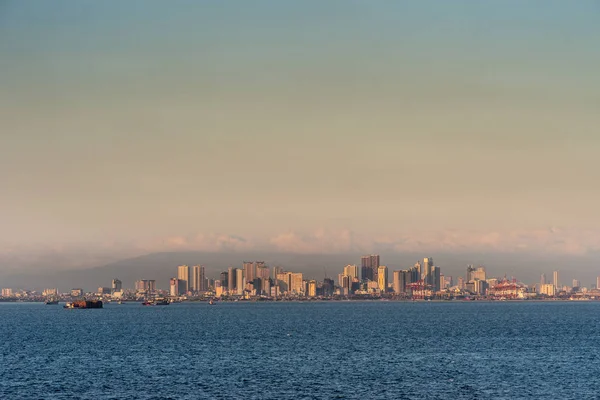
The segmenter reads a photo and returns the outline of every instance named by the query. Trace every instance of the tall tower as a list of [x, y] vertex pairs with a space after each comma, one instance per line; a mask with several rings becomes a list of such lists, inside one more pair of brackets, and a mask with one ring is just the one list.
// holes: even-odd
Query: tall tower
[[559, 271], [554, 271], [553, 274], [553, 282], [554, 286], [556, 289], [556, 291], [558, 291], [560, 290], [559, 283]]
[[182, 265], [178, 267], [178, 275], [177, 279], [178, 279], [185, 282], [184, 283], [179, 285], [183, 285], [183, 289], [179, 289], [184, 291], [185, 292], [191, 290], [190, 287], [191, 282], [190, 269], [187, 265]]
[[378, 269], [378, 285], [380, 290], [384, 293], [387, 291], [388, 285], [388, 268], [385, 266], [379, 266]]
[[426, 284], [432, 285], [433, 283], [432, 275], [433, 259], [429, 257], [423, 259], [423, 274], [422, 278]]
[[116, 278], [112, 280], [112, 292], [120, 292], [122, 289], [122, 281]]
[[228, 270], [228, 293], [230, 294], [234, 294], [236, 289], [236, 287], [237, 269], [232, 267], [231, 266]]
[[544, 285], [547, 283], [546, 278], [546, 274], [544, 273], [542, 273], [540, 279], [540, 288], [543, 284]]
[[191, 283], [190, 290], [196, 292], [206, 291], [205, 272], [205, 267], [200, 265], [192, 266], [191, 277]]
[[367, 256], [361, 256], [361, 270], [362, 280], [366, 280], [377, 281], [378, 268], [380, 264], [380, 255], [369, 255]]
[[468, 265], [467, 267], [466, 282], [470, 282], [473, 281], [474, 277], [475, 268], [471, 265]]
[[255, 263], [253, 262], [244, 261], [243, 264], [243, 268], [245, 277], [247, 282], [252, 282], [256, 276], [255, 265]]

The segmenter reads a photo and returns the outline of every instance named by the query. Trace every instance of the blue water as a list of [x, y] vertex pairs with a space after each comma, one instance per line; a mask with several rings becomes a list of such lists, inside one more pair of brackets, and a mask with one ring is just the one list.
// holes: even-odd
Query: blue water
[[320, 303], [219, 303], [215, 305], [182, 303], [161, 307], [144, 307], [139, 304], [107, 305], [101, 310], [67, 310], [57, 305], [0, 303], [0, 399], [7, 399], [431, 399], [504, 399], [527, 398], [600, 399], [600, 303], [538, 302], [473, 303], [326, 302]]

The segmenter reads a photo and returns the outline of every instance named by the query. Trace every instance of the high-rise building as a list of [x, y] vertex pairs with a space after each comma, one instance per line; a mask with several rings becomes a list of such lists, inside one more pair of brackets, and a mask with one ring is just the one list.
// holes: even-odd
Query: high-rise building
[[310, 280], [308, 283], [308, 294], [307, 292], [308, 297], [316, 297], [317, 293], [317, 282], [314, 280]]
[[155, 280], [139, 280], [135, 282], [135, 288], [137, 292], [146, 293], [150, 293], [155, 292], [156, 288]]
[[543, 284], [544, 286], [547, 282], [546, 278], [546, 274], [544, 273], [542, 273], [540, 279], [540, 288]]
[[220, 275], [220, 286], [224, 289], [222, 290], [226, 291], [228, 287], [228, 271], [222, 271]]
[[596, 288], [599, 289], [600, 289], [600, 276], [598, 276], [596, 280]]
[[427, 257], [423, 259], [423, 273], [421, 278], [422, 278], [425, 283], [429, 285], [433, 285], [432, 269], [433, 267], [433, 259], [429, 257]]
[[352, 282], [355, 278], [360, 279], [359, 275], [359, 271], [357, 266], [355, 265], [348, 265], [344, 267], [344, 274], [350, 277], [350, 278]]
[[557, 291], [560, 291], [559, 278], [559, 271], [554, 271], [553, 274], [553, 284]]
[[457, 281], [457, 285], [459, 290], [464, 290], [465, 288], [465, 281], [463, 277], [458, 277]]
[[467, 268], [466, 278], [466, 282], [470, 282], [474, 280], [473, 273], [475, 272], [475, 268], [471, 265], [468, 265]]
[[481, 266], [478, 266], [476, 270], [472, 272], [472, 280], [478, 280], [485, 281], [486, 279], [486, 272], [485, 267]]
[[278, 266], [274, 266], [272, 272], [272, 277], [275, 281], [277, 279], [277, 275], [282, 273], [284, 272], [282, 267]]
[[242, 266], [247, 282], [252, 282], [254, 279], [256, 274], [255, 273], [255, 266], [254, 262], [248, 261], [244, 261]]
[[192, 281], [191, 276], [191, 269], [186, 265], [182, 265], [178, 267], [178, 274], [177, 278], [180, 280], [185, 282], [185, 292], [191, 290], [191, 285]]
[[268, 280], [270, 278], [270, 274], [269, 267], [268, 267], [264, 265], [258, 265], [256, 269], [256, 276], [264, 280]]
[[72, 288], [70, 292], [71, 297], [79, 297], [83, 296], [83, 289], [79, 288]]
[[116, 292], [120, 292], [122, 289], [122, 281], [116, 278], [112, 280], [112, 286], [111, 288], [113, 293]]
[[290, 292], [291, 292], [298, 295], [304, 294], [303, 285], [303, 274], [301, 273], [291, 273], [290, 280]]
[[3, 298], [4, 297], [11, 297], [13, 296], [13, 292], [12, 288], [3, 288], [1, 292]]
[[380, 264], [380, 255], [369, 255], [361, 257], [361, 270], [362, 280], [364, 281], [366, 280], [377, 281], [377, 276], [378, 268]]
[[435, 266], [433, 266], [431, 270], [431, 280], [432, 290], [436, 292], [440, 291], [441, 289], [441, 271], [439, 267]]
[[573, 279], [572, 283], [572, 287], [575, 288], [580, 288], [581, 285], [579, 280], [575, 279]]
[[541, 285], [540, 292], [542, 294], [549, 296], [555, 296], [556, 292], [556, 288], [555, 285], [551, 284], [543, 284], [545, 285]]
[[188, 292], [187, 291], [187, 281], [181, 279], [175, 278], [171, 278], [170, 281], [170, 295], [173, 296], [179, 296], [183, 295]]
[[332, 296], [334, 291], [334, 282], [333, 280], [329, 278], [325, 278], [323, 282], [323, 296], [328, 297]]
[[201, 265], [194, 265], [191, 270], [191, 284], [189, 290], [193, 292], [203, 292], [207, 290], [206, 283], [205, 271], [205, 267]]
[[228, 283], [227, 285], [229, 294], [234, 294], [236, 291], [237, 268], [230, 267], [228, 270]]
[[240, 269], [236, 269], [236, 284], [237, 294], [239, 295], [243, 295], [244, 293], [245, 283], [246, 283], [244, 275], [244, 270]]
[[394, 271], [393, 274], [393, 285], [394, 293], [398, 294], [405, 293], [405, 274], [409, 271], [405, 271], [399, 270], [401, 271]]
[[388, 270], [387, 266], [379, 266], [378, 269], [378, 285], [380, 290], [384, 293], [387, 291], [388, 285]]

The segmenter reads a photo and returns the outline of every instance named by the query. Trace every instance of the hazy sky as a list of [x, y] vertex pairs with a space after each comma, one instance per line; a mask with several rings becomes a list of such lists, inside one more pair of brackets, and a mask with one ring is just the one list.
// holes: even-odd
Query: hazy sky
[[384, 247], [397, 250], [521, 249], [578, 253], [600, 249], [598, 218], [600, 196], [600, 2], [596, 1], [268, 1], [1, 1], [0, 8], [0, 250], [26, 247], [117, 246], [156, 250], [168, 248], [219, 249], [265, 247], [296, 251], [369, 250]]

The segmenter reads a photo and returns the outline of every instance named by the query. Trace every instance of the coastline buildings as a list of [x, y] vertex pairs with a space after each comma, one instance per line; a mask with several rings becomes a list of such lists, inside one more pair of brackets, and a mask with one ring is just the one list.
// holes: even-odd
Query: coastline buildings
[[559, 271], [554, 271], [553, 274], [553, 284], [556, 290], [559, 291], [560, 291], [559, 278]]
[[379, 290], [383, 293], [387, 292], [388, 284], [388, 270], [387, 266], [379, 266], [378, 269], [378, 282]]

